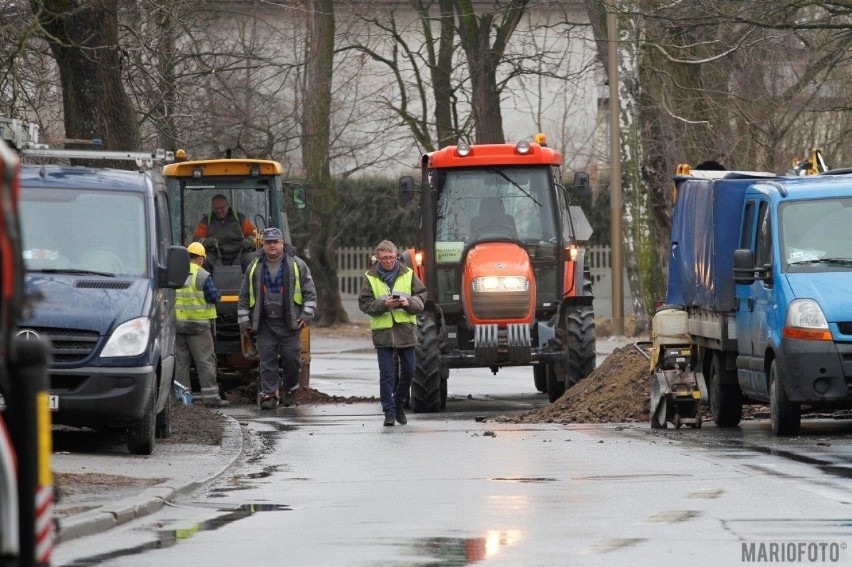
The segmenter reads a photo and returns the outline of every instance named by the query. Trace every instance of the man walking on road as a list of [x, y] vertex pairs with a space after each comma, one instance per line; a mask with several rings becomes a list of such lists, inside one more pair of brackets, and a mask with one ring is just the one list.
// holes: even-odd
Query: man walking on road
[[[403, 425], [408, 423], [403, 407], [414, 374], [415, 364], [415, 348], [418, 340], [416, 314], [423, 310], [427, 294], [426, 286], [415, 276], [413, 271], [398, 260], [396, 247], [391, 241], [385, 240], [378, 245], [376, 251], [377, 262], [365, 273], [365, 278], [359, 294], [359, 309], [370, 317], [373, 343], [376, 349], [380, 375], [380, 394], [385, 426], [393, 426], [395, 421]], [[394, 356], [395, 350], [398, 356], [400, 369], [400, 378], [394, 392], [395, 367]]]
[[[261, 409], [272, 409], [278, 406], [280, 389], [280, 404], [287, 406], [292, 404], [294, 394], [298, 390], [301, 365], [301, 329], [310, 324], [316, 310], [317, 300], [315, 286], [308, 267], [304, 261], [295, 255], [295, 248], [284, 243], [283, 233], [277, 228], [266, 228], [262, 234], [262, 251], [245, 272], [240, 290], [237, 313], [240, 330], [242, 334], [256, 334], [259, 363], [259, 401]], [[283, 370], [283, 379], [279, 385], [279, 356]]]
[[221, 295], [216, 287], [210, 274], [201, 267], [206, 257], [206, 251], [200, 243], [193, 242], [187, 248], [190, 253], [190, 273], [183, 287], [176, 290], [176, 312], [177, 324], [175, 344], [176, 356], [175, 379], [189, 387], [190, 362], [194, 361], [198, 376], [200, 388], [200, 397], [204, 404], [211, 407], [224, 407], [230, 405], [229, 401], [221, 399], [217, 382], [217, 373], [211, 322], [217, 317], [215, 304], [220, 301]]

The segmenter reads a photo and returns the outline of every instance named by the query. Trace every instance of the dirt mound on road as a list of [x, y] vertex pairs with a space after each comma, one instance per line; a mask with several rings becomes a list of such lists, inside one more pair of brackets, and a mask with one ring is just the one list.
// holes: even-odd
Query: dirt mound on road
[[601, 423], [648, 422], [649, 418], [651, 374], [648, 361], [631, 344], [613, 351], [595, 371], [586, 378], [571, 388], [559, 399], [553, 403], [534, 411], [514, 417], [501, 416], [495, 421], [511, 423]]

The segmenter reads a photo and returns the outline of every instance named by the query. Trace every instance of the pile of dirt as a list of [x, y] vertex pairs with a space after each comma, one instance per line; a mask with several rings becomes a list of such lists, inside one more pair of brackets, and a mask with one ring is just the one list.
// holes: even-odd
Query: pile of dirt
[[[309, 387], [298, 390], [294, 397], [296, 404], [341, 404], [367, 402], [376, 402], [379, 398], [371, 397], [352, 396], [348, 397], [329, 395]], [[231, 404], [236, 406], [256, 404], [257, 388], [254, 381], [249, 384], [228, 391], [226, 395]]]
[[171, 419], [172, 427], [172, 436], [167, 439], [159, 439], [158, 443], [185, 443], [218, 446], [222, 441], [227, 420], [224, 415], [201, 404], [189, 405], [174, 403], [172, 407]]
[[562, 397], [551, 404], [537, 410], [515, 417], [503, 416], [499, 417], [494, 421], [512, 423], [600, 423], [649, 422], [651, 372], [648, 360], [631, 345], [614, 350], [595, 371], [586, 378], [566, 391]]

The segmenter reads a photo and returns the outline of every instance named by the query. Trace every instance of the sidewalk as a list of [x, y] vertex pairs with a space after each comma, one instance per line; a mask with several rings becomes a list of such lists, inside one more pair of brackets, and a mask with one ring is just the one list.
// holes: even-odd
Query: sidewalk
[[78, 453], [58, 452], [52, 456], [53, 473], [70, 473], [118, 476], [138, 480], [136, 484], [119, 488], [106, 486], [62, 497], [53, 510], [57, 521], [56, 543], [101, 532], [159, 510], [164, 504], [179, 495], [189, 494], [223, 473], [242, 454], [243, 440], [240, 426], [234, 419], [228, 418], [222, 442], [219, 447], [195, 444], [157, 443], [154, 453], [148, 457], [110, 452], [92, 453], [82, 452]]

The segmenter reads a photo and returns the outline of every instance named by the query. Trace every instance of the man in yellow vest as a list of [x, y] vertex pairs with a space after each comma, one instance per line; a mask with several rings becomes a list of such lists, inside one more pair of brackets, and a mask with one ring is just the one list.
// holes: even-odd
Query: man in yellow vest
[[177, 326], [175, 343], [176, 357], [175, 380], [189, 387], [190, 361], [194, 361], [198, 376], [201, 400], [206, 405], [212, 407], [224, 407], [230, 405], [229, 401], [221, 399], [218, 386], [213, 336], [211, 330], [211, 322], [217, 317], [215, 304], [220, 301], [221, 295], [209, 273], [201, 267], [206, 257], [205, 247], [197, 242], [193, 242], [187, 248], [190, 254], [190, 273], [183, 287], [176, 291], [176, 308]]
[[[376, 262], [365, 274], [365, 278], [359, 294], [359, 309], [370, 317], [373, 343], [377, 353], [380, 376], [380, 398], [385, 418], [383, 426], [393, 426], [395, 421], [403, 425], [408, 423], [403, 407], [415, 371], [415, 349], [418, 339], [416, 313], [423, 311], [427, 294], [426, 288], [411, 269], [398, 260], [396, 246], [390, 241], [384, 240], [376, 248]], [[394, 351], [398, 355], [400, 370], [400, 379], [394, 390]]]
[[[259, 361], [259, 401], [261, 409], [272, 409], [280, 405], [292, 405], [294, 393], [298, 390], [301, 365], [301, 342], [300, 331], [313, 319], [317, 304], [316, 289], [308, 267], [304, 261], [295, 255], [295, 247], [285, 244], [282, 230], [273, 227], [265, 229], [262, 234], [262, 250], [249, 266], [244, 275], [239, 295], [237, 314], [239, 327], [242, 333], [255, 334]], [[279, 376], [279, 359], [283, 376]]]

